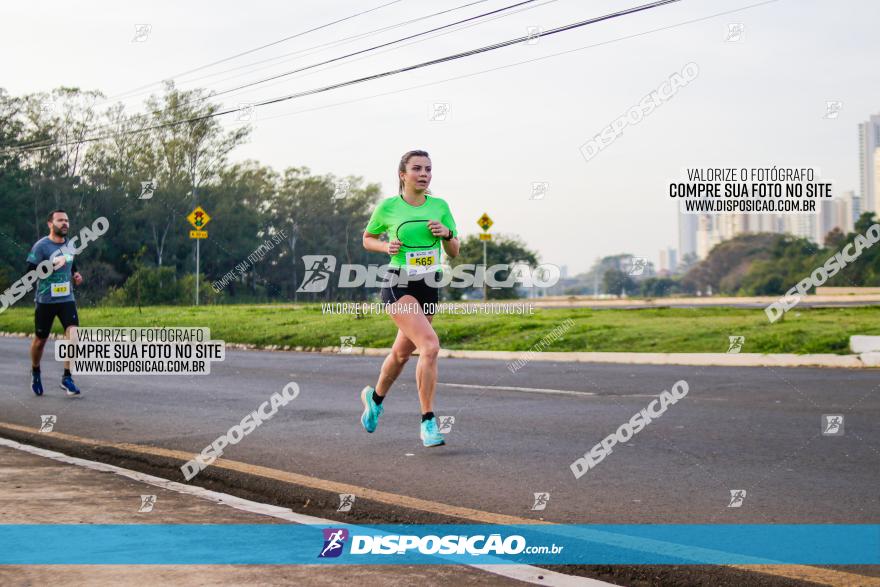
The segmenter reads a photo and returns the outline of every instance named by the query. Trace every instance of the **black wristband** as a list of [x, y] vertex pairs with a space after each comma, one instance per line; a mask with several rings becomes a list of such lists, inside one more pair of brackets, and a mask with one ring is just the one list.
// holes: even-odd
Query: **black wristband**
[[449, 236], [447, 237], [443, 237], [443, 240], [448, 241], [450, 241], [454, 236], [453, 230], [449, 229]]

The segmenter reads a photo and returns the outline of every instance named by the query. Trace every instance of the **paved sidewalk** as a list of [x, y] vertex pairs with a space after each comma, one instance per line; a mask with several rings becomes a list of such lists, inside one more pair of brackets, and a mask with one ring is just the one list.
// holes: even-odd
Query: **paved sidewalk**
[[[0, 446], [0, 524], [93, 524], [228, 523], [242, 524], [287, 523], [277, 518], [239, 510], [203, 499], [128, 479], [112, 473], [96, 471]], [[22, 586], [62, 584], [66, 586], [169, 585], [181, 586], [246, 585], [304, 585], [376, 584], [389, 585], [442, 584], [512, 585], [525, 583], [462, 566], [353, 566], [210, 565], [200, 566], [158, 565], [50, 565], [16, 566], [0, 566], [0, 586]], [[155, 502], [151, 512], [139, 512], [145, 495], [155, 495]]]

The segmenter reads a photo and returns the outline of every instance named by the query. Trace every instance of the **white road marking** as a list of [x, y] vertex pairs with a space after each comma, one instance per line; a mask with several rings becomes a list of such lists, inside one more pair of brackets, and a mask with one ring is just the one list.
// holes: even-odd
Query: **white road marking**
[[[544, 388], [535, 388], [511, 386], [500, 386], [438, 382], [437, 384], [451, 387], [514, 391], [530, 393], [594, 397], [623, 398], [659, 398], [661, 394], [608, 394], [601, 396], [594, 392], [567, 390]], [[709, 401], [729, 401], [725, 398], [697, 397], [692, 400]]]
[[592, 392], [539, 388], [535, 388], [508, 386], [497, 386], [473, 384], [447, 383], [438, 382], [439, 385], [454, 387], [481, 389], [492, 389], [516, 391], [535, 393], [583, 396], [594, 396], [598, 394]]

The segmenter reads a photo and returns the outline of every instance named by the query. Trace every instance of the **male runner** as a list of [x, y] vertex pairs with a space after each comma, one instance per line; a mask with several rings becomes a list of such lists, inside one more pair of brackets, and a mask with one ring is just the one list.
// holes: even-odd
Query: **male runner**
[[[28, 271], [36, 270], [38, 264], [46, 260], [53, 260], [53, 271], [47, 278], [38, 280], [35, 297], [35, 336], [32, 342], [30, 351], [32, 362], [32, 390], [38, 397], [43, 394], [40, 367], [42, 355], [55, 318], [59, 318], [68, 340], [77, 340], [78, 317], [72, 284], [80, 285], [83, 279], [77, 269], [73, 254], [67, 250], [62, 250], [68, 241], [69, 221], [66, 211], [58, 209], [51, 212], [48, 217], [49, 235], [41, 239], [34, 244], [27, 258]], [[65, 361], [61, 384], [61, 388], [66, 390], [67, 396], [79, 396], [80, 390], [73, 382], [69, 361]]]

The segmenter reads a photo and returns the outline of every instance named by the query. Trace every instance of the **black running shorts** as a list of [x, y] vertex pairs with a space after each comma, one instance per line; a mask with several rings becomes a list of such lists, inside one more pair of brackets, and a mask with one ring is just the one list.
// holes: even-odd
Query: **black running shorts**
[[[406, 283], [393, 286], [387, 285], [381, 289], [381, 299], [386, 304], [393, 304], [399, 302], [402, 297], [408, 295], [414, 297], [421, 306], [423, 313], [427, 315], [434, 315], [439, 299], [439, 287], [435, 287], [426, 282], [423, 277], [409, 277]], [[399, 274], [399, 270], [395, 269], [389, 269], [389, 273]]]
[[35, 310], [35, 335], [41, 339], [45, 339], [49, 337], [55, 317], [58, 317], [64, 330], [71, 326], [79, 326], [77, 310], [75, 301], [67, 301], [69, 302], [51, 303], [36, 303]]

